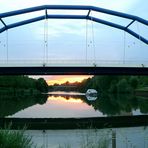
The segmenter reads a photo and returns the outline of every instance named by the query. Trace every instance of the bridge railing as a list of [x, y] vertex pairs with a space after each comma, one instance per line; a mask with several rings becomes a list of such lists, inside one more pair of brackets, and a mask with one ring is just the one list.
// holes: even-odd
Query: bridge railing
[[0, 60], [0, 67], [19, 67], [23, 66], [34, 67], [41, 66], [46, 67], [53, 67], [60, 66], [62, 67], [67, 66], [78, 67], [76, 66], [83, 67], [116, 67], [148, 67], [148, 61], [146, 60], [125, 60], [127, 61], [119, 60], [67, 60], [68, 59], [64, 60], [31, 60]]

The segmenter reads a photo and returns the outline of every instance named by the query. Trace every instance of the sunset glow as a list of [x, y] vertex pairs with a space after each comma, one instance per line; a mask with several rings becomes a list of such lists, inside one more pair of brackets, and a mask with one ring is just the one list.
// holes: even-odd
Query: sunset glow
[[51, 79], [46, 80], [46, 83], [47, 81], [48, 85], [52, 85], [56, 83], [59, 84], [61, 84], [67, 82], [67, 81], [71, 83], [76, 82], [80, 82], [85, 79], [87, 79], [93, 76], [89, 75], [76, 75], [78, 76], [74, 75], [76, 76], [71, 75], [73, 76], [65, 75], [63, 76], [55, 76]]
[[72, 103], [81, 103], [84, 102], [80, 99], [72, 98], [72, 97], [68, 99], [64, 98], [66, 97], [60, 97], [62, 96], [56, 97], [50, 96], [49, 98], [48, 96], [48, 101], [59, 101], [65, 103], [63, 102]]

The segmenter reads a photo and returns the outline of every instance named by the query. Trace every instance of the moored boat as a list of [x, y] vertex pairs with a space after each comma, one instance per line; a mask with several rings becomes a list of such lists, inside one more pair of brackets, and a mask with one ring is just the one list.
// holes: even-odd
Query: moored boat
[[95, 97], [99, 94], [98, 93], [95, 89], [88, 89], [86, 93], [86, 96], [90, 96]]

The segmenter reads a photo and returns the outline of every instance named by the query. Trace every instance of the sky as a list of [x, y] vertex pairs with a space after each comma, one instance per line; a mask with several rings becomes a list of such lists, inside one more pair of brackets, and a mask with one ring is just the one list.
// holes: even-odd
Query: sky
[[[120, 61], [118, 62], [126, 61], [137, 62], [142, 63], [147, 62], [148, 46], [126, 33], [117, 29], [89, 21], [83, 20], [48, 20], [45, 27], [45, 21], [42, 21], [30, 24], [20, 27], [9, 30], [0, 34], [0, 60], [7, 60], [5, 59], [16, 61], [17, 65], [19, 63], [18, 60], [26, 60], [29, 64], [33, 64], [36, 62], [41, 64], [47, 61], [45, 57], [48, 57], [48, 60], [58, 64], [65, 61], [69, 61], [71, 63], [77, 63], [86, 61], [97, 62], [109, 62]], [[90, 5], [100, 7], [134, 15], [136, 15], [145, 19], [148, 20], [148, 1], [146, 0], [98, 0], [53, 0], [55, 1], [47, 0], [22, 0], [24, 1], [16, 0], [11, 1], [9, 0], [0, 1], [0, 13], [31, 7], [42, 5]], [[35, 17], [45, 14], [42, 11], [40, 12], [31, 13], [3, 19], [7, 24], [9, 24]], [[127, 25], [132, 20], [128, 20], [110, 16], [111, 15], [105, 15], [101, 13], [97, 13], [91, 12], [91, 15], [116, 23], [123, 25]], [[138, 32], [146, 38], [148, 38], [148, 27], [144, 26], [137, 22], [136, 22], [129, 28], [137, 32]], [[66, 13], [71, 14], [87, 14], [86, 10], [83, 12], [81, 11], [77, 12], [75, 11], [67, 11]], [[54, 11], [48, 10], [48, 14], [59, 13], [65, 13], [64, 11]], [[44, 35], [45, 29], [47, 36], [47, 47], [45, 47], [45, 33]], [[55, 80], [54, 76], [49, 76], [48, 78]], [[72, 78], [69, 75], [68, 79], [72, 82]], [[61, 79], [63, 81], [61, 76], [58, 77], [56, 79]], [[2, 23], [0, 23], [0, 27], [3, 27]], [[50, 83], [47, 78], [45, 79]]]
[[[147, 46], [136, 39], [127, 33], [124, 34], [124, 32], [117, 29], [89, 21], [81, 20], [53, 20], [49, 19], [48, 22], [48, 28], [44, 26], [45, 21], [42, 21], [30, 24], [17, 28], [11, 29], [7, 32], [0, 34], [0, 41], [1, 54], [0, 58], [5, 60], [7, 56], [6, 50], [7, 46], [7, 33], [8, 35], [8, 56], [9, 60], [40, 60], [44, 61], [46, 56], [50, 60], [56, 61], [57, 62], [61, 60], [67, 60], [71, 59], [71, 62], [75, 61], [88, 60], [98, 60], [102, 61], [109, 60], [123, 60], [124, 58], [127, 60], [136, 60], [147, 59]], [[71, 0], [70, 2], [67, 0], [56, 0], [52, 1], [48, 0], [27, 0], [23, 1], [17, 0], [9, 1], [11, 0], [6, 0], [0, 3], [0, 13], [15, 10], [31, 7], [47, 4], [70, 5], [91, 5], [122, 12], [131, 14], [136, 15], [143, 18], [148, 19], [148, 13], [146, 13], [148, 8], [148, 2], [145, 0], [126, 0], [122, 1], [116, 0], [90, 0]], [[13, 23], [42, 15], [45, 14], [41, 11], [38, 12], [30, 13], [13, 17], [4, 18], [3, 20], [8, 24]], [[127, 25], [132, 20], [123, 19], [102, 14], [92, 12], [91, 15], [120, 24]], [[148, 27], [142, 25], [136, 22], [130, 27], [135, 31], [138, 32], [148, 39]], [[48, 30], [47, 47], [45, 47], [44, 32], [44, 28], [46, 31]], [[87, 12], [82, 12], [68, 11], [69, 14], [87, 14]], [[65, 13], [62, 11], [48, 11], [48, 14], [57, 13]], [[0, 27], [3, 27], [2, 23], [0, 23]], [[142, 52], [138, 49], [142, 47]], [[86, 31], [87, 33], [87, 41], [86, 38]], [[124, 56], [124, 50], [126, 51]]]
[[43, 77], [46, 81], [48, 85], [52, 85], [56, 83], [57, 84], [61, 84], [67, 82], [67, 81], [71, 83], [77, 82], [81, 82], [82, 80], [87, 79], [92, 77], [92, 75], [55, 75], [45, 76], [41, 75], [43, 76], [31, 76], [36, 79], [37, 79], [41, 77]]

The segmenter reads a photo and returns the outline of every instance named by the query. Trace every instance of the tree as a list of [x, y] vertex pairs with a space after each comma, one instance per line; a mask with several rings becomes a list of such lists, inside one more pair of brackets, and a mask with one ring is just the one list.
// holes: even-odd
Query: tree
[[138, 81], [137, 77], [131, 77], [130, 80], [130, 84], [133, 89], [136, 89], [138, 85]]
[[118, 82], [117, 87], [118, 94], [119, 93], [128, 93], [132, 90], [131, 89], [126, 79], [122, 79]]
[[109, 90], [109, 92], [113, 93], [117, 93], [117, 81], [115, 80], [114, 79], [111, 83]]
[[47, 92], [48, 90], [48, 86], [46, 82], [43, 78], [39, 78], [36, 82], [36, 86], [39, 91], [42, 92]]

